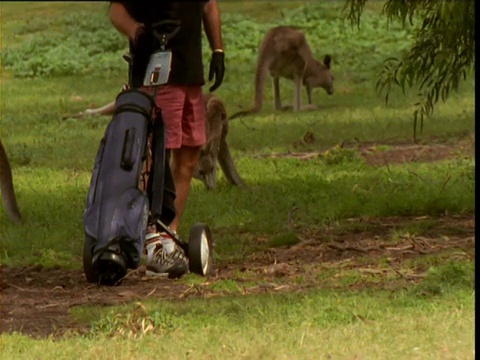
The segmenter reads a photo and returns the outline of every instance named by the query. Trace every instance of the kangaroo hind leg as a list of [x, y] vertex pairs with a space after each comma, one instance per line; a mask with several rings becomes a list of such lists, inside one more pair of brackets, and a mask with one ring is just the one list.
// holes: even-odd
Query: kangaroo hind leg
[[272, 81], [273, 85], [274, 109], [277, 111], [281, 111], [282, 109], [282, 107], [280, 95], [280, 90], [279, 77], [277, 76], [273, 76]]
[[294, 74], [294, 94], [293, 111], [299, 111], [301, 108], [301, 95], [302, 81], [302, 77], [298, 74]]

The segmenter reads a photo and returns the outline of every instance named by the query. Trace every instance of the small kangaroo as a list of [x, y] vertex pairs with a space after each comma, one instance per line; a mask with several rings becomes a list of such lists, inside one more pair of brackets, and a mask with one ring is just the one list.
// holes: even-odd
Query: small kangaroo
[[223, 102], [216, 96], [210, 93], [203, 94], [203, 101], [205, 106], [207, 118], [207, 142], [202, 148], [198, 166], [193, 176], [203, 181], [208, 190], [216, 188], [216, 164], [218, 163], [227, 181], [244, 189], [247, 187], [238, 172], [232, 158], [226, 138], [229, 130], [229, 124], [227, 114]]
[[[242, 188], [247, 188], [239, 174], [233, 161], [226, 139], [228, 132], [228, 120], [225, 108], [223, 102], [216, 96], [208, 93], [203, 95], [203, 102], [207, 117], [206, 129], [207, 137], [207, 143], [202, 147], [199, 161], [193, 177], [202, 181], [209, 191], [217, 187], [217, 164], [219, 164], [224, 174], [227, 181]], [[95, 109], [88, 109], [77, 114], [64, 116], [63, 118], [80, 118], [91, 115], [113, 115], [115, 108], [115, 101]]]
[[[238, 112], [231, 116], [230, 119], [258, 112], [262, 109], [265, 82], [268, 71], [273, 78], [274, 102], [274, 107], [277, 111], [286, 109], [282, 106], [280, 96], [280, 78], [286, 78], [294, 81], [294, 94], [293, 111], [298, 111], [302, 109], [313, 109], [317, 108], [312, 103], [312, 89], [318, 87], [324, 88], [329, 95], [334, 93], [333, 82], [334, 78], [330, 70], [331, 56], [325, 55], [323, 63], [315, 59], [304, 33], [300, 30], [291, 26], [279, 26], [271, 29], [267, 32], [259, 48], [258, 59], [255, 77], [255, 102], [254, 107], [248, 110]], [[306, 89], [309, 105], [302, 108], [301, 103], [301, 90], [302, 84]]]
[[22, 219], [17, 203], [13, 185], [11, 168], [5, 149], [0, 138], [0, 187], [1, 193], [8, 217], [13, 221], [19, 223]]

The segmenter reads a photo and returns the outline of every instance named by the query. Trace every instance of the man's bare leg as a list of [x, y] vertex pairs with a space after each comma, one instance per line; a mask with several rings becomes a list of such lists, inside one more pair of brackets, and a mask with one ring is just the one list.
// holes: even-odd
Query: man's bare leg
[[171, 165], [172, 174], [174, 182], [176, 194], [175, 205], [176, 215], [169, 227], [171, 230], [176, 231], [179, 226], [180, 220], [183, 214], [190, 188], [191, 181], [200, 156], [200, 146], [194, 147], [183, 146], [182, 148], [170, 150], [172, 158]]
[[[169, 278], [177, 278], [188, 272], [188, 261], [182, 248], [176, 245], [169, 235], [158, 233], [158, 227], [155, 225], [151, 226], [147, 226], [147, 231], [145, 249], [145, 254], [147, 258], [146, 265], [146, 276], [163, 276], [167, 274]], [[167, 150], [167, 158], [170, 162], [176, 195], [175, 204], [176, 215], [169, 227], [172, 231], [176, 232], [185, 207], [190, 187], [191, 180], [199, 159], [201, 146], [196, 147], [182, 147], [178, 149]]]

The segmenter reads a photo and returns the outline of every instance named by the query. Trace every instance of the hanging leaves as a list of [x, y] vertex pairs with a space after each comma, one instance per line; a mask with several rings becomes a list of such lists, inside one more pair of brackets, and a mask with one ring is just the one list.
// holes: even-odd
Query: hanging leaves
[[[439, 100], [446, 101], [449, 97], [452, 90], [457, 90], [462, 80], [466, 79], [469, 72], [474, 69], [475, 55], [475, 5], [474, 0], [453, 1], [423, 0], [412, 1], [406, 0], [386, 0], [383, 11], [389, 22], [399, 21], [404, 28], [408, 24], [412, 25], [415, 19], [420, 20], [419, 25], [414, 31], [412, 45], [404, 54], [401, 59], [389, 58], [384, 61], [382, 69], [379, 74], [376, 86], [377, 91], [385, 94], [386, 104], [393, 85], [401, 87], [404, 92], [408, 88], [417, 87], [419, 91], [419, 101], [415, 105], [413, 114], [414, 126], [414, 140], [418, 124], [423, 131], [424, 118], [432, 115], [436, 104]], [[347, 0], [343, 9], [345, 19], [350, 20], [351, 24], [360, 27], [360, 20], [367, 0]]]

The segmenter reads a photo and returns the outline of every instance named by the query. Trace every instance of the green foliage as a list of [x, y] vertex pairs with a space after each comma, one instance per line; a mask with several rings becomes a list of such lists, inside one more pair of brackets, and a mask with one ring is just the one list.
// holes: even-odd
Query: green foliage
[[271, 238], [268, 243], [267, 242], [268, 247], [278, 247], [291, 246], [299, 243], [300, 241], [297, 236], [293, 233], [292, 232], [289, 232], [285, 233], [279, 234]]
[[336, 146], [328, 150], [321, 154], [321, 157], [327, 165], [333, 165], [352, 162], [364, 162], [363, 158], [358, 154], [358, 152], [353, 149], [349, 149], [341, 147], [340, 145], [336, 145]]
[[[343, 25], [340, 17], [341, 11], [341, 3], [330, 2], [326, 3], [310, 2], [304, 5], [300, 5], [294, 10], [279, 10], [281, 19], [259, 22], [253, 17], [239, 13], [222, 13], [223, 36], [226, 49], [227, 77], [234, 77], [247, 71], [253, 73], [257, 58], [258, 47], [268, 29], [277, 25], [294, 25], [305, 31], [308, 40], [317, 57], [321, 58], [328, 53], [333, 56], [335, 75], [340, 79], [344, 78], [354, 83], [371, 82], [371, 71], [379, 66], [383, 58], [393, 53], [398, 54], [410, 46], [409, 29], [393, 25], [391, 31], [386, 32], [387, 21], [371, 12], [365, 13], [364, 26], [361, 33], [354, 33]], [[3, 68], [19, 78], [57, 77], [77, 74], [82, 75], [97, 73], [104, 74], [126, 72], [126, 65], [120, 57], [128, 48], [126, 39], [115, 30], [108, 19], [107, 12], [78, 11], [62, 17], [48, 18], [33, 18], [13, 31], [13, 35], [22, 40], [19, 44], [3, 46], [1, 54]], [[208, 63], [210, 56], [208, 42], [204, 38], [204, 63]]]
[[462, 262], [450, 260], [446, 263], [438, 266], [431, 266], [424, 280], [416, 287], [410, 290], [410, 292], [421, 296], [428, 296], [441, 295], [445, 293], [460, 289], [473, 290], [475, 289], [475, 275], [474, 262]]
[[174, 319], [175, 315], [171, 313], [157, 311], [149, 313], [143, 304], [137, 303], [133, 309], [119, 313], [108, 313], [101, 319], [93, 323], [90, 335], [93, 337], [101, 335], [111, 337], [116, 337], [137, 338], [148, 334], [152, 332], [159, 334], [163, 334], [174, 331], [176, 327]]
[[86, 12], [75, 12], [53, 20], [46, 18], [38, 18], [26, 23], [16, 31], [18, 36], [35, 34], [16, 46], [2, 48], [1, 56], [3, 69], [13, 71], [15, 76], [21, 78], [47, 77], [88, 74], [93, 71], [110, 72], [125, 69], [126, 65], [121, 60], [121, 54], [127, 49], [127, 41], [112, 26], [106, 14]]
[[[458, 90], [460, 83], [467, 79], [467, 74], [474, 68], [475, 56], [475, 0], [455, 1], [433, 1], [429, 0], [415, 1], [406, 1], [386, 0], [383, 10], [390, 24], [398, 20], [404, 28], [409, 24], [417, 24], [413, 33], [413, 42], [408, 50], [400, 57], [395, 56], [387, 58], [384, 62], [384, 69], [380, 72], [377, 84], [377, 90], [387, 92], [385, 97], [387, 104], [392, 86], [400, 86], [404, 92], [408, 88], [415, 87], [419, 92], [419, 100], [415, 104], [413, 115], [414, 121], [414, 138], [416, 138], [417, 125], [420, 121], [420, 131], [422, 131], [425, 116], [431, 116], [436, 103], [440, 100], [444, 101], [449, 97], [451, 90]], [[367, 0], [347, 0], [345, 5], [346, 17], [354, 24], [360, 25], [360, 19]]]
[[[222, 14], [224, 41], [227, 52], [226, 58], [228, 69], [227, 76], [236, 76], [245, 72], [244, 66], [249, 66], [251, 73], [256, 66], [258, 47], [268, 29], [278, 25], [290, 25], [298, 27], [305, 32], [309, 43], [315, 55], [321, 59], [328, 53], [333, 57], [333, 71], [338, 79], [356, 83], [371, 83], [373, 79], [371, 75], [372, 71], [377, 71], [383, 59], [392, 54], [400, 55], [403, 51], [411, 46], [410, 29], [392, 25], [390, 31], [385, 31], [388, 21], [368, 10], [365, 14], [364, 25], [361, 32], [356, 33], [345, 27], [340, 17], [341, 11], [341, 3], [329, 2], [311, 2], [306, 5], [300, 6], [295, 10], [287, 13], [282, 13], [282, 22], [264, 22], [260, 23], [253, 19], [240, 14]], [[205, 46], [205, 62], [210, 55]]]
[[51, 248], [44, 248], [39, 250], [37, 255], [38, 257], [38, 264], [42, 265], [46, 269], [60, 266], [61, 267], [67, 269], [69, 268], [72, 269], [76, 268], [76, 264], [72, 264], [71, 259], [71, 254], [66, 251], [61, 251], [55, 250]]

